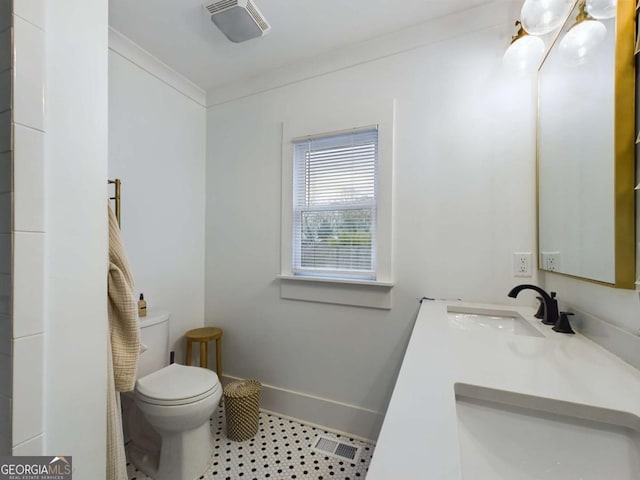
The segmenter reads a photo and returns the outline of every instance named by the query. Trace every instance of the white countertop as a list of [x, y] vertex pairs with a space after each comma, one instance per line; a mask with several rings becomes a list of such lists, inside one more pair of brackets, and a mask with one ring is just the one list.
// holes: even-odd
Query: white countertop
[[[616, 418], [608, 419], [617, 424], [640, 418], [640, 372], [580, 334], [571, 335], [556, 333], [533, 317], [534, 310], [528, 307], [502, 306], [443, 301], [424, 301], [421, 307], [409, 342], [366, 480], [414, 479], [445, 480], [462, 480], [462, 475], [454, 388], [456, 384], [472, 385], [530, 396], [548, 398], [608, 410]], [[447, 315], [448, 305], [498, 310], [518, 313], [541, 333], [543, 337], [521, 336], [459, 330], [451, 327]]]

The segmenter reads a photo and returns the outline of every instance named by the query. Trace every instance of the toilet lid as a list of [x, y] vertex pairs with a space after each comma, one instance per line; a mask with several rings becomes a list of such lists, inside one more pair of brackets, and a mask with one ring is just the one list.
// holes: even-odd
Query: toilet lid
[[145, 401], [152, 403], [172, 404], [181, 403], [189, 403], [212, 394], [215, 390], [220, 388], [218, 377], [213, 371], [204, 368], [172, 364], [137, 380], [136, 385], [136, 393]]

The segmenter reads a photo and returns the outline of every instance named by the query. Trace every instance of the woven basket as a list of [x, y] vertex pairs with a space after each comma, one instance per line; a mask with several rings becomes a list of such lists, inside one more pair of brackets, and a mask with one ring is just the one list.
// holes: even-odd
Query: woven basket
[[232, 440], [239, 442], [247, 440], [255, 436], [258, 432], [259, 420], [259, 405], [261, 389], [261, 383], [255, 380], [242, 380], [230, 383], [224, 387], [224, 407], [226, 419], [227, 437]]

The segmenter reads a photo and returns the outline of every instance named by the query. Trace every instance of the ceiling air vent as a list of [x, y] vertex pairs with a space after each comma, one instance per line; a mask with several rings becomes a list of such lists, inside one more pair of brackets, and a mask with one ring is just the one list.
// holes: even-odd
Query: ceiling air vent
[[223, 10], [233, 7], [235, 7], [239, 4], [237, 0], [222, 0], [212, 3], [205, 3], [205, 7], [208, 11], [212, 15]]
[[350, 461], [351, 462], [355, 462], [360, 454], [361, 447], [326, 436], [319, 435], [314, 441], [311, 449], [321, 454], [332, 457]]
[[220, 0], [216, 1], [205, 1], [204, 6], [208, 13], [211, 14], [211, 20], [232, 42], [239, 43], [254, 38], [262, 36], [270, 31], [270, 26], [255, 4], [250, 0]]

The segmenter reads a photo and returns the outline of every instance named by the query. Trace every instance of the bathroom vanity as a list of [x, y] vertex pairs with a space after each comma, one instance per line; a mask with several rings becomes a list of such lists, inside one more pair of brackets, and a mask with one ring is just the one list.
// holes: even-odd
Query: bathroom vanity
[[622, 480], [640, 477], [640, 372], [580, 334], [571, 335], [556, 333], [535, 318], [533, 308], [425, 300], [421, 306], [385, 418], [367, 478], [371, 480], [385, 480], [390, 478], [454, 480], [575, 479], [593, 480], [607, 478]]

